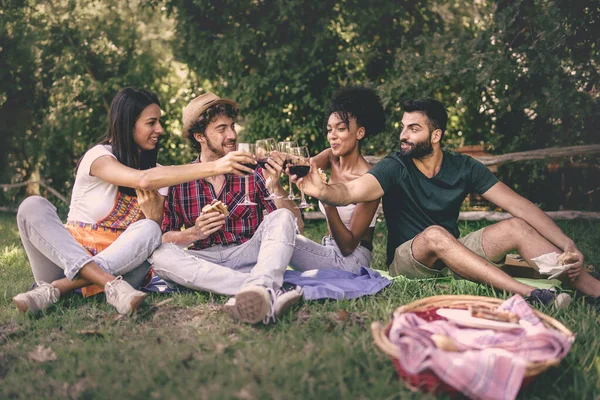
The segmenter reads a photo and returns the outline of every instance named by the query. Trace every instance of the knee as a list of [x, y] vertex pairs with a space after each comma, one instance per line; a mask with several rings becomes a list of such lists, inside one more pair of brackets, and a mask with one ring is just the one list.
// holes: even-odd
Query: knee
[[507, 220], [500, 222], [504, 227], [508, 233], [512, 236], [521, 235], [528, 235], [535, 231], [533, 227], [523, 219], [516, 217], [514, 217]]
[[171, 243], [163, 243], [155, 249], [148, 260], [151, 264], [157, 267], [161, 267], [168, 264], [169, 260], [174, 261], [173, 253], [177, 247], [177, 246]]
[[144, 236], [147, 238], [149, 244], [153, 249], [153, 250], [160, 246], [162, 242], [162, 232], [160, 227], [155, 221], [148, 219], [143, 219], [136, 222], [129, 227], [142, 231]]
[[278, 209], [270, 213], [267, 217], [273, 225], [284, 227], [292, 230], [295, 234], [296, 228], [296, 218], [290, 210], [286, 209]]
[[25, 220], [32, 221], [44, 214], [47, 210], [51, 210], [55, 213], [55, 207], [46, 199], [40, 196], [30, 196], [23, 201], [19, 206], [17, 213], [17, 220]]
[[420, 237], [419, 244], [420, 246], [431, 252], [438, 253], [445, 251], [452, 247], [454, 245], [458, 244], [457, 240], [445, 228], [435, 225], [427, 228], [418, 236]]

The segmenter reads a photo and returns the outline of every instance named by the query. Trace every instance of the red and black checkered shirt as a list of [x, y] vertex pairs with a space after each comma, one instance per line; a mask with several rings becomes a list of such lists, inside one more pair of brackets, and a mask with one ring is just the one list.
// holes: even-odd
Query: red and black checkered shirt
[[[186, 229], [193, 226], [203, 207], [214, 199], [220, 200], [228, 206], [229, 216], [225, 218], [225, 226], [205, 239], [193, 243], [189, 248], [199, 250], [215, 245], [242, 244], [252, 237], [263, 218], [263, 209], [269, 213], [277, 209], [273, 201], [265, 199], [269, 194], [260, 166], [254, 174], [246, 177], [249, 181], [249, 197], [257, 206], [244, 206], [239, 204], [244, 200], [245, 188], [241, 177], [233, 174], [225, 174], [225, 182], [219, 194], [215, 193], [213, 185], [202, 179], [169, 187], [168, 197], [165, 206], [165, 212], [162, 227], [162, 232], [179, 231], [183, 225]], [[197, 163], [200, 159], [196, 159], [193, 163]]]

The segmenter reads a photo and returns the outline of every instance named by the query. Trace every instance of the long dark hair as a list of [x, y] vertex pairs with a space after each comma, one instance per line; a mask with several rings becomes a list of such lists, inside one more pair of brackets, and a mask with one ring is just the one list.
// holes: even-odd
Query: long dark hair
[[[131, 168], [143, 170], [155, 167], [157, 158], [158, 146], [149, 151], [142, 150], [141, 152], [134, 140], [133, 133], [136, 122], [143, 110], [148, 106], [152, 104], [157, 104], [160, 108], [160, 103], [155, 93], [145, 90], [128, 87], [121, 90], [113, 98], [108, 116], [108, 120], [106, 132], [104, 138], [97, 144], [108, 145], [112, 146], [112, 152], [120, 163]], [[119, 186], [119, 191], [124, 194], [136, 196], [135, 189], [127, 187]]]

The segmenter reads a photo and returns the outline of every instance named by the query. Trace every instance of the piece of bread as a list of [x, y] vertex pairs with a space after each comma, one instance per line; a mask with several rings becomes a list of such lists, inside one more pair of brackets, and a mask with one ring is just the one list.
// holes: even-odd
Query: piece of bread
[[575, 263], [579, 261], [579, 257], [576, 253], [568, 252], [564, 252], [564, 253], [559, 256], [558, 255], [557, 261], [558, 265], [564, 265], [571, 264]]
[[495, 321], [513, 323], [518, 323], [520, 319], [516, 314], [507, 311], [497, 310], [490, 310], [484, 307], [470, 306], [469, 311], [471, 312], [471, 316], [475, 318], [481, 318]]
[[320, 168], [318, 168], [318, 173], [322, 180], [322, 181], [326, 183], [327, 181], [327, 176], [324, 171]]
[[202, 209], [202, 213], [218, 212], [226, 216], [229, 214], [227, 206], [219, 200], [211, 200], [213, 201], [209, 204], [205, 205]]

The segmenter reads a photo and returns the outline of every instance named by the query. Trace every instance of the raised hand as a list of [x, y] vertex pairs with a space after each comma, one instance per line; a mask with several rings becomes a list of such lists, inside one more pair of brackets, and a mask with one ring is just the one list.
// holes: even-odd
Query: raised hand
[[[318, 172], [318, 168], [313, 164], [313, 160], [311, 158], [310, 163], [311, 167], [309, 172], [304, 178], [299, 178], [295, 175], [290, 175], [291, 181], [295, 183], [305, 194], [313, 197], [319, 199], [321, 198], [321, 194], [325, 189], [326, 185], [321, 178]], [[289, 166], [286, 171], [289, 175]]]
[[245, 176], [254, 172], [252, 169], [243, 164], [256, 164], [256, 160], [254, 155], [248, 152], [240, 151], [233, 151], [215, 161], [217, 170], [220, 174], [233, 173], [240, 176]]
[[157, 190], [148, 190], [136, 189], [137, 199], [139, 205], [145, 217], [154, 221], [161, 225], [162, 223], [164, 211], [164, 197], [159, 194]]
[[276, 151], [272, 151], [267, 162], [263, 168], [263, 174], [265, 178], [268, 187], [272, 187], [271, 184], [277, 182], [283, 171], [283, 165], [285, 160], [283, 155]]

